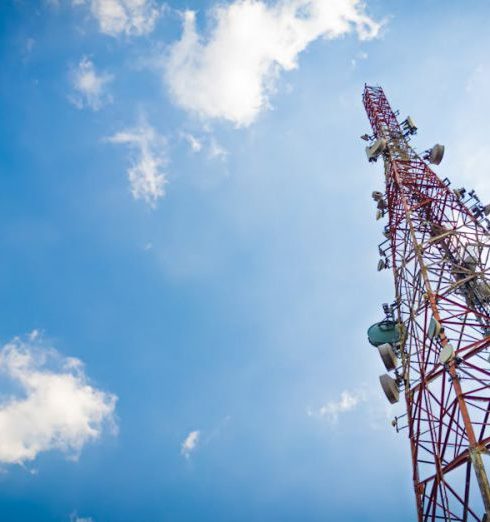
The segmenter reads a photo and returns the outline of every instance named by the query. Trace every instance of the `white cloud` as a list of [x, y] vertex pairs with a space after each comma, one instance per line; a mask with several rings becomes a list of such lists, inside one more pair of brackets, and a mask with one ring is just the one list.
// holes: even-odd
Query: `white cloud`
[[144, 123], [136, 128], [123, 131], [116, 134], [107, 140], [113, 143], [126, 144], [132, 149], [133, 153], [132, 164], [128, 170], [128, 177], [130, 182], [132, 195], [136, 199], [142, 199], [153, 208], [155, 207], [157, 200], [165, 195], [165, 185], [167, 182], [165, 173], [163, 169], [167, 162], [165, 153], [166, 147], [166, 140], [156, 132], [152, 127]]
[[368, 55], [366, 52], [362, 51], [358, 53], [355, 58], [351, 59], [351, 64], [353, 69], [355, 69], [356, 68], [359, 61], [363, 60], [367, 60], [368, 56]]
[[36, 329], [34, 329], [28, 334], [28, 338], [30, 341], [34, 341], [40, 337], [40, 331]]
[[91, 12], [98, 22], [101, 32], [112, 36], [116, 36], [123, 33], [127, 35], [133, 35], [137, 36], [149, 33], [153, 30], [160, 11], [156, 6], [154, 0], [72, 0], [73, 5], [89, 3]]
[[199, 441], [200, 431], [196, 430], [190, 432], [182, 443], [181, 448], [181, 455], [188, 459], [190, 455], [195, 449]]
[[31, 54], [34, 49], [36, 44], [36, 40], [32, 37], [28, 37], [25, 41], [23, 50], [22, 55], [23, 53], [23, 58], [25, 59]]
[[40, 452], [55, 450], [61, 451], [76, 459], [86, 443], [96, 440], [101, 436], [104, 426], [115, 428], [114, 415], [116, 396], [99, 390], [89, 384], [81, 360], [64, 357], [53, 349], [44, 347], [38, 340], [38, 334], [31, 335], [24, 340], [15, 338], [0, 349], [0, 375], [13, 382], [22, 389], [22, 395], [3, 398], [0, 404], [0, 462], [7, 464], [15, 463], [20, 464], [34, 460]]
[[113, 80], [113, 76], [105, 73], [98, 74], [92, 61], [84, 56], [79, 63], [76, 69], [72, 70], [70, 75], [72, 86], [75, 92], [69, 97], [73, 104], [80, 109], [88, 107], [95, 111], [100, 109], [104, 105], [112, 101], [112, 97], [107, 91], [108, 84]]
[[338, 422], [340, 414], [353, 410], [362, 402], [366, 401], [366, 394], [361, 391], [354, 391], [344, 390], [340, 395], [340, 399], [329, 401], [316, 410], [307, 409], [307, 414], [310, 416], [325, 417], [331, 424], [335, 424]]
[[70, 515], [70, 522], [95, 522], [95, 520], [91, 517], [79, 517], [76, 512], [75, 512]]
[[333, 39], [354, 30], [362, 40], [377, 36], [380, 25], [365, 14], [363, 2], [356, 0], [280, 0], [273, 4], [260, 0], [236, 0], [230, 4], [218, 6], [212, 10], [213, 29], [206, 40], [196, 31], [196, 14], [190, 10], [185, 13], [182, 38], [171, 47], [166, 65], [165, 78], [172, 96], [177, 104], [204, 117], [229, 120], [238, 126], [247, 126], [255, 120], [260, 111], [269, 106], [269, 99], [281, 70], [289, 71], [297, 67], [298, 56], [310, 43], [319, 38]]
[[224, 160], [228, 157], [229, 153], [216, 139], [209, 129], [205, 128], [205, 134], [199, 137], [187, 132], [181, 132], [180, 135], [183, 140], [188, 144], [193, 153], [203, 152], [206, 151], [207, 157], [210, 159], [217, 159]]
[[191, 133], [187, 133], [183, 132], [184, 133], [181, 133], [182, 138], [187, 142], [192, 152], [199, 152], [201, 151], [203, 146], [201, 141], [193, 135]]
[[226, 160], [227, 157], [229, 153], [223, 146], [218, 143], [214, 137], [212, 137], [210, 141], [209, 148], [209, 158], [214, 159]]

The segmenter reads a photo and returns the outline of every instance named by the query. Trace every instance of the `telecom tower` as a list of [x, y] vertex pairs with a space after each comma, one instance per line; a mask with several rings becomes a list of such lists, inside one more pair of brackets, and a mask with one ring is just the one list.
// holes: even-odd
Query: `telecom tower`
[[467, 192], [464, 188], [453, 190], [448, 179], [441, 180], [429, 167], [429, 163], [440, 164], [445, 148], [439, 144], [420, 155], [410, 146], [410, 138], [418, 130], [410, 117], [399, 123], [381, 87], [364, 86], [363, 101], [374, 134], [361, 136], [369, 143], [366, 149], [369, 161], [384, 160], [385, 190], [372, 193], [377, 205], [377, 219], [388, 218], [384, 233], [385, 239], [379, 246], [380, 259], [378, 269], [392, 269], [395, 286], [395, 299], [392, 305], [383, 305], [385, 319], [369, 328], [368, 335], [370, 343], [377, 347], [388, 372], [380, 377], [382, 389], [390, 402], [406, 401], [406, 413], [392, 421], [397, 431], [406, 430], [410, 443], [418, 521], [445, 520], [449, 521], [490, 520], [490, 486], [484, 463], [490, 447], [490, 286], [489, 271], [490, 237], [490, 205], [483, 206], [474, 191]]

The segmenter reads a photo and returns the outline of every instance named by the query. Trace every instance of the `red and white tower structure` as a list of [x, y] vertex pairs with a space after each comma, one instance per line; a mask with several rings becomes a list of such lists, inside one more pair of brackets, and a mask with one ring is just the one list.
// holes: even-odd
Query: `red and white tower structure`
[[370, 161], [382, 160], [384, 164], [384, 190], [372, 193], [378, 208], [377, 218], [386, 219], [383, 242], [379, 246], [380, 259], [378, 269], [389, 269], [393, 273], [395, 292], [393, 305], [383, 305], [386, 318], [369, 328], [368, 335], [371, 344], [377, 347], [387, 371], [379, 380], [390, 403], [405, 402], [406, 413], [396, 421], [397, 429], [406, 428], [410, 444], [418, 521], [445, 521], [490, 520], [490, 486], [484, 464], [490, 447], [490, 246], [489, 223], [490, 206], [483, 206], [474, 192], [452, 188], [448, 179], [441, 180], [428, 165], [440, 163], [444, 150], [440, 144], [420, 155], [410, 145], [410, 138], [417, 130], [411, 117], [399, 122], [381, 87], [364, 86], [363, 102], [374, 134], [362, 136], [369, 143], [366, 152]]

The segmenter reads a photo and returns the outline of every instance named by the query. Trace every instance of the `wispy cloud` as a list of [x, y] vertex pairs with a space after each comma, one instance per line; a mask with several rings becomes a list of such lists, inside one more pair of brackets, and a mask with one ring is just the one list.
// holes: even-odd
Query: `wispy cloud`
[[83, 57], [76, 68], [72, 69], [70, 73], [71, 84], [74, 92], [69, 96], [71, 102], [80, 109], [87, 107], [95, 111], [112, 101], [112, 97], [108, 92], [108, 86], [113, 79], [113, 76], [104, 72], [98, 73], [92, 61], [86, 57]]
[[279, 72], [296, 69], [298, 56], [310, 43], [319, 38], [333, 39], [354, 30], [361, 39], [373, 38], [377, 35], [380, 25], [364, 13], [364, 3], [358, 0], [338, 0], [334, 2], [322, 0], [281, 0], [273, 4], [260, 0], [236, 0], [227, 5], [220, 4], [212, 10], [213, 28], [209, 37], [205, 39], [196, 29], [196, 13], [188, 10], [184, 15], [184, 27], [181, 39], [171, 47], [166, 65], [165, 78], [175, 102], [184, 108], [206, 118], [219, 118], [231, 121], [238, 126], [246, 126], [252, 123], [261, 111], [269, 106], [269, 97], [274, 91]]
[[189, 459], [191, 454], [196, 448], [199, 441], [200, 435], [200, 430], [191, 431], [184, 440], [181, 445], [181, 455], [188, 459]]
[[181, 135], [182, 139], [184, 139], [189, 146], [192, 152], [199, 152], [202, 150], [203, 146], [202, 141], [192, 134], [186, 132], [182, 132]]
[[32, 53], [36, 46], [36, 40], [31, 37], [27, 37], [22, 43], [21, 52], [22, 58], [24, 62], [28, 60], [31, 54]]
[[79, 517], [75, 511], [74, 513], [70, 514], [69, 520], [71, 521], [69, 522], [95, 522], [95, 520], [91, 517]]
[[167, 182], [164, 168], [167, 163], [166, 152], [166, 140], [151, 127], [146, 122], [137, 127], [122, 131], [106, 139], [110, 142], [118, 144], [127, 144], [133, 153], [131, 159], [132, 163], [127, 172], [131, 187], [132, 196], [136, 199], [143, 199], [150, 207], [154, 208], [157, 201], [165, 195], [165, 185]]
[[117, 396], [99, 390], [90, 385], [84, 371], [83, 363], [76, 358], [64, 357], [52, 348], [43, 346], [37, 331], [24, 339], [16, 338], [4, 345], [0, 352], [0, 376], [14, 382], [22, 389], [22, 396], [13, 395], [0, 402], [0, 462], [7, 464], [15, 463], [20, 464], [34, 460], [41, 451], [60, 450], [76, 460], [86, 442], [97, 440], [101, 435], [105, 425], [115, 429], [114, 413]]
[[228, 157], [229, 153], [217, 140], [209, 128], [205, 127], [204, 130], [204, 134], [197, 136], [188, 132], [181, 132], [180, 135], [181, 139], [185, 141], [193, 153], [205, 153], [208, 159], [216, 159], [224, 161]]
[[332, 424], [337, 424], [339, 420], [339, 416], [344, 413], [354, 410], [358, 405], [366, 400], [366, 393], [360, 390], [351, 391], [345, 390], [341, 392], [340, 397], [336, 400], [332, 400], [328, 401], [317, 409], [313, 409], [309, 408], [307, 411], [308, 416], [324, 417]]
[[98, 23], [101, 32], [113, 36], [117, 36], [121, 34], [138, 36], [149, 33], [153, 30], [156, 22], [163, 8], [158, 8], [154, 0], [72, 0], [73, 5], [89, 4], [91, 13]]
[[227, 158], [229, 153], [222, 145], [218, 143], [214, 137], [212, 137], [210, 141], [208, 154], [210, 159], [219, 159], [223, 161]]
[[358, 53], [357, 53], [356, 57], [352, 59], [351, 60], [351, 64], [353, 69], [355, 69], [357, 66], [359, 61], [368, 59], [368, 55], [366, 52], [362, 51]]

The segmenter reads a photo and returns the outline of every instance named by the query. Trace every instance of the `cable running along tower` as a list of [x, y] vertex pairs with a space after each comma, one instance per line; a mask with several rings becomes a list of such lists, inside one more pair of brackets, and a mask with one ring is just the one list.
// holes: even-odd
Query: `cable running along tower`
[[474, 192], [451, 188], [448, 178], [442, 180], [429, 168], [429, 163], [440, 164], [445, 148], [439, 144], [419, 156], [410, 145], [410, 138], [418, 130], [410, 117], [399, 123], [381, 87], [364, 86], [363, 102], [374, 134], [361, 136], [368, 144], [366, 151], [369, 161], [382, 160], [384, 164], [385, 190], [373, 192], [373, 198], [377, 203], [377, 219], [388, 218], [384, 233], [385, 239], [379, 246], [380, 259], [377, 270], [390, 269], [394, 277], [395, 299], [392, 305], [383, 305], [384, 319], [370, 328], [368, 334], [369, 342], [377, 347], [387, 371], [379, 380], [390, 403], [406, 402], [406, 413], [392, 421], [397, 430], [409, 434], [418, 521], [490, 521], [490, 486], [484, 465], [490, 446], [490, 283], [489, 272], [490, 236], [489, 205], [483, 206]]

